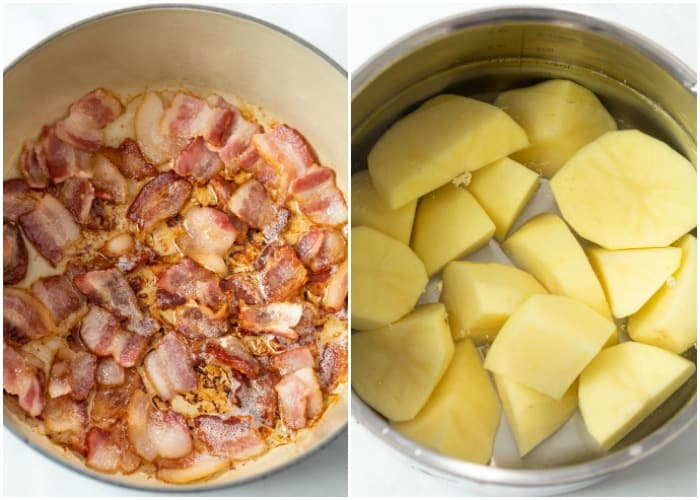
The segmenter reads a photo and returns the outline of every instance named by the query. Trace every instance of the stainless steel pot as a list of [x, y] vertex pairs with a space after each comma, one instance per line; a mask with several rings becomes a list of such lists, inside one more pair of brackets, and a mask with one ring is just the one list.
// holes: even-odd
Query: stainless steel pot
[[[268, 116], [291, 124], [302, 132], [313, 146], [323, 164], [335, 169], [339, 186], [347, 194], [347, 77], [345, 71], [318, 50], [291, 34], [270, 24], [231, 11], [182, 5], [144, 7], [119, 11], [87, 20], [59, 32], [30, 50], [4, 71], [4, 178], [17, 177], [17, 161], [23, 142], [36, 136], [43, 125], [61, 117], [72, 102], [96, 87], [105, 87], [123, 96], [137, 94], [147, 89], [186, 88], [203, 95], [213, 92], [230, 99], [234, 96], [263, 109]], [[347, 385], [337, 388], [338, 398], [315, 426], [302, 432], [294, 442], [271, 449], [267, 454], [206, 481], [188, 485], [169, 485], [143, 473], [129, 475], [103, 474], [86, 467], [82, 461], [34, 430], [12, 397], [4, 397], [4, 423], [11, 431], [38, 451], [80, 473], [119, 485], [165, 491], [199, 491], [228, 486], [262, 477], [298, 461], [328, 443], [347, 426]]]
[[[352, 172], [365, 169], [367, 153], [389, 125], [433, 95], [447, 91], [489, 100], [502, 90], [528, 85], [547, 78], [564, 78], [576, 81], [596, 92], [622, 128], [638, 128], [668, 143], [696, 163], [696, 75], [676, 58], [653, 43], [624, 28], [583, 15], [549, 9], [509, 8], [480, 11], [446, 19], [412, 33], [387, 48], [360, 68], [352, 80]], [[413, 461], [418, 468], [435, 475], [463, 481], [472, 489], [487, 494], [556, 494], [584, 487], [649, 456], [676, 437], [696, 419], [696, 380], [694, 376], [642, 424], [609, 452], [604, 453], [588, 442], [580, 415], [575, 415], [558, 434], [522, 460], [508, 445], [503, 422], [497, 438], [491, 465], [484, 466], [453, 459], [418, 445], [396, 432], [381, 415], [375, 412], [353, 393], [352, 414], [382, 441]], [[697, 351], [693, 348], [684, 355], [695, 361]]]

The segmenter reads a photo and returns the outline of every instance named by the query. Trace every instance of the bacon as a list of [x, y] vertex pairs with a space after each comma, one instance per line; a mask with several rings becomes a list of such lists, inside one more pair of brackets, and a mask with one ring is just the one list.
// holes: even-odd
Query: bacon
[[194, 434], [206, 447], [210, 454], [219, 457], [240, 460], [245, 460], [261, 454], [268, 450], [267, 444], [257, 430], [253, 427], [249, 418], [230, 417], [225, 420], [217, 416], [204, 415], [194, 419]]
[[53, 196], [46, 194], [36, 205], [33, 210], [19, 217], [20, 223], [26, 235], [38, 251], [42, 255], [55, 267], [63, 258], [68, 247], [80, 237], [80, 230], [69, 211]]
[[43, 420], [47, 433], [56, 442], [68, 445], [83, 455], [87, 452], [86, 439], [86, 432], [89, 422], [87, 410], [87, 403], [84, 401], [77, 401], [68, 395], [57, 398], [50, 398], [47, 402], [43, 412]]
[[267, 246], [256, 260], [255, 267], [259, 270], [261, 287], [267, 301], [277, 302], [282, 301], [297, 294], [301, 289], [308, 279], [308, 273], [291, 246], [285, 243], [274, 243]]
[[314, 368], [314, 359], [310, 349], [303, 347], [293, 349], [274, 355], [270, 359], [271, 365], [283, 376], [295, 372], [304, 368]]
[[173, 170], [182, 177], [191, 177], [195, 183], [202, 185], [206, 183], [209, 179], [220, 171], [224, 166], [217, 153], [208, 149], [204, 140], [202, 137], [197, 137], [179, 154], [174, 163]]
[[251, 306], [241, 305], [239, 319], [239, 324], [242, 329], [252, 333], [270, 333], [289, 338], [295, 339], [299, 336], [293, 329], [300, 321], [302, 314], [302, 305], [297, 303], [277, 302], [259, 306]]
[[3, 228], [3, 280], [4, 284], [15, 284], [21, 281], [26, 275], [28, 264], [28, 254], [26, 245], [20, 231], [15, 224], [4, 221]]
[[283, 423], [289, 430], [296, 430], [306, 427], [309, 421], [317, 417], [323, 411], [323, 397], [315, 374], [312, 368], [307, 367], [290, 374], [284, 376], [280, 382], [274, 387], [278, 395], [280, 414]]
[[[203, 268], [188, 258], [183, 258], [178, 263], [163, 270], [156, 270], [157, 279], [156, 285], [159, 290], [186, 300], [192, 299], [215, 310], [219, 308], [224, 302], [225, 298], [220, 286], [218, 276], [214, 273]], [[160, 302], [164, 296], [157, 296]], [[175, 300], [171, 302], [185, 303]]]
[[87, 398], [95, 384], [97, 365], [97, 358], [92, 354], [82, 351], [74, 351], [68, 348], [58, 350], [51, 369], [49, 380], [48, 391], [51, 398], [63, 396], [70, 393], [74, 399], [81, 401]]
[[88, 176], [91, 165], [91, 155], [72, 146], [63, 141], [57, 136], [55, 128], [51, 128], [45, 127], [40, 140], [45, 158], [47, 168], [52, 181], [58, 184], [68, 178], [76, 176]]
[[20, 156], [19, 168], [26, 180], [26, 184], [30, 187], [37, 188], [44, 188], [48, 186], [51, 181], [51, 177], [43, 147], [41, 144], [33, 144], [29, 145], [25, 145]]
[[123, 384], [125, 380], [125, 371], [123, 367], [117, 363], [112, 357], [101, 359], [97, 367], [96, 381], [101, 385], [108, 386], [115, 386]]
[[176, 215], [182, 208], [189, 197], [192, 190], [192, 185], [172, 171], [168, 171], [160, 174], [143, 186], [141, 190], [128, 210], [127, 217], [138, 224], [139, 228], [146, 232], [150, 232], [158, 223]]
[[348, 264], [346, 259], [335, 271], [328, 280], [326, 286], [322, 301], [323, 305], [327, 310], [334, 311], [341, 310], [344, 306], [348, 291]]
[[185, 418], [181, 415], [171, 410], [158, 410], [154, 408], [148, 395], [137, 389], [132, 398], [127, 411], [127, 421], [128, 437], [135, 450], [140, 456], [149, 461], [153, 461], [157, 458], [178, 458], [189, 454], [192, 449], [192, 439]]
[[314, 165], [308, 169], [304, 176], [299, 178], [292, 182], [290, 189], [291, 194], [295, 197], [298, 202], [300, 210], [314, 223], [335, 226], [343, 225], [347, 220], [347, 206], [343, 195], [336, 185], [335, 174], [330, 168]]
[[115, 362], [124, 367], [134, 366], [146, 346], [147, 339], [141, 335], [122, 329], [118, 320], [115, 316], [100, 307], [91, 306], [87, 314], [83, 317], [80, 330], [80, 336], [88, 349], [99, 356], [112, 356]]
[[241, 410], [246, 414], [251, 416], [263, 424], [274, 428], [277, 417], [277, 393], [275, 389], [275, 384], [279, 381], [279, 377], [275, 374], [269, 371], [261, 371], [260, 375], [245, 381], [241, 385], [237, 393]]
[[211, 108], [205, 101], [183, 93], [178, 93], [165, 111], [161, 123], [160, 134], [184, 138], [193, 138], [199, 136], [203, 137], [206, 141], [214, 146], [221, 147], [224, 143], [226, 133], [233, 117], [232, 111], [227, 108], [218, 106]]
[[45, 393], [45, 377], [44, 372], [40, 367], [40, 361], [30, 354], [15, 350], [13, 347], [3, 344], [3, 388], [9, 394], [18, 396], [18, 405], [31, 416], [36, 417], [42, 412], [46, 403]]
[[125, 413], [134, 393], [140, 384], [140, 377], [132, 370], [125, 371], [125, 382], [116, 386], [99, 386], [95, 392], [90, 409], [90, 415], [91, 419], [94, 424], [104, 428], [112, 428], [122, 418]]
[[103, 143], [103, 136], [102, 129], [124, 112], [124, 108], [118, 98], [108, 91], [99, 88], [84, 96], [71, 105], [68, 117], [58, 122], [56, 126], [56, 134], [63, 141], [85, 151], [94, 152], [100, 149]]
[[113, 163], [103, 155], [99, 154], [95, 156], [93, 164], [93, 175], [91, 180], [94, 187], [96, 197], [119, 204], [126, 203], [128, 196], [128, 185], [126, 179]]
[[320, 358], [318, 374], [319, 372], [319, 377], [320, 387], [325, 391], [329, 391], [335, 388], [340, 380], [347, 374], [348, 362], [348, 353], [347, 346], [333, 342], [329, 342], [324, 344]]
[[226, 319], [227, 317], [227, 308], [223, 307], [220, 311], [215, 314], [203, 305], [198, 307], [184, 307], [176, 309], [176, 322], [175, 327], [178, 332], [190, 339], [198, 339], [219, 337], [227, 332], [228, 327]]
[[86, 178], [72, 177], [63, 182], [58, 191], [58, 198], [73, 216], [76, 222], [80, 224], [85, 223], [89, 215], [95, 195], [95, 191], [90, 181]]
[[322, 228], [317, 226], [312, 226], [309, 230], [303, 233], [300, 237], [297, 243], [296, 248], [297, 253], [302, 261], [313, 273], [317, 273], [328, 270], [334, 265], [343, 261], [346, 255], [346, 243], [345, 239], [341, 233], [333, 229]]
[[191, 483], [198, 480], [202, 480], [224, 470], [230, 469], [230, 460], [212, 456], [204, 452], [195, 451], [179, 459], [159, 459], [157, 462], [157, 469], [156, 476], [161, 480], [168, 483], [181, 484]]
[[65, 275], [56, 275], [38, 279], [32, 284], [31, 289], [32, 293], [40, 300], [53, 317], [56, 323], [59, 324], [72, 313], [80, 309], [84, 303], [84, 299], [77, 291], [74, 287], [70, 278]]
[[128, 273], [137, 268], [137, 267], [150, 261], [153, 256], [153, 254], [147, 246], [135, 241], [129, 233], [119, 233], [105, 242], [104, 246], [100, 248], [100, 253], [112, 261], [117, 269], [123, 273]]
[[31, 190], [27, 182], [21, 179], [11, 179], [3, 181], [3, 218], [8, 219], [12, 221], [16, 221], [18, 217], [33, 210], [39, 198], [39, 194], [35, 191]]
[[57, 328], [49, 312], [33, 295], [22, 289], [11, 287], [4, 287], [3, 293], [4, 297], [3, 304], [3, 336], [5, 341], [13, 345], [22, 345], [34, 339], [56, 334]]
[[214, 208], [208, 207], [193, 207], [186, 212], [183, 223], [186, 233], [176, 240], [179, 247], [183, 253], [204, 267], [221, 274], [227, 274], [228, 270], [223, 257], [236, 240], [238, 233], [226, 214]]
[[248, 305], [255, 305], [263, 303], [263, 298], [258, 286], [253, 275], [244, 273], [236, 273], [226, 278], [223, 282], [222, 287], [224, 291], [233, 292], [235, 299], [239, 302], [241, 301]]
[[233, 336], [226, 336], [216, 339], [211, 339], [206, 342], [204, 350], [214, 361], [230, 367], [250, 378], [254, 378], [258, 376], [260, 372], [260, 365], [256, 357], [251, 354], [240, 339]]
[[227, 103], [220, 98], [219, 106], [231, 109], [232, 117], [228, 138], [219, 151], [219, 155], [224, 164], [229, 175], [235, 174], [238, 170], [244, 166], [250, 166], [253, 154], [257, 159], [258, 155], [257, 150], [250, 144], [252, 136], [263, 131], [261, 126], [245, 119], [238, 108]]
[[126, 428], [124, 425], [120, 425], [111, 431], [107, 431], [98, 427], [93, 427], [88, 431], [86, 439], [87, 449], [86, 465], [94, 469], [104, 472], [115, 472], [119, 470], [127, 474], [136, 470], [142, 461], [139, 456], [135, 454], [131, 445], [128, 440]]
[[249, 180], [235, 191], [228, 201], [228, 209], [250, 226], [263, 231], [264, 236], [269, 240], [274, 240], [285, 228], [288, 223], [289, 213], [286, 209], [280, 208], [273, 204], [262, 184], [255, 180]]
[[122, 142], [118, 148], [112, 148], [106, 147], [101, 150], [102, 155], [108, 159], [112, 164], [116, 166], [123, 176], [127, 178], [140, 180], [149, 177], [155, 176], [157, 172], [156, 168], [145, 159], [138, 144], [134, 140], [127, 138]]
[[175, 332], [170, 332], [163, 337], [158, 347], [147, 355], [144, 360], [145, 372], [161, 399], [169, 401], [177, 394], [194, 390], [198, 387], [196, 377], [193, 367], [193, 359], [187, 348], [187, 344]]

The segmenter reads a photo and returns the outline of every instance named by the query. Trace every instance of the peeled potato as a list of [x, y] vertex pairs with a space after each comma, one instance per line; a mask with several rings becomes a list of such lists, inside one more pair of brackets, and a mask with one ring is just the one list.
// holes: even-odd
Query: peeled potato
[[496, 263], [468, 262], [450, 262], [445, 268], [443, 274], [443, 289], [441, 300], [446, 306], [450, 321], [451, 331], [456, 341], [467, 336], [477, 345], [485, 344], [491, 342], [509, 316], [525, 299], [535, 294], [547, 294], [546, 289], [529, 274], [517, 268]]
[[418, 307], [410, 314], [395, 323], [376, 330], [352, 334], [352, 386], [359, 396], [374, 409], [389, 419], [395, 421], [409, 420], [415, 417], [426, 402], [450, 363], [454, 352], [454, 346], [447, 319], [447, 314], [442, 304], [427, 304]]
[[447, 370], [423, 408], [413, 420], [392, 424], [398, 431], [420, 444], [444, 454], [475, 463], [486, 464], [492, 455], [493, 443], [500, 419], [500, 405], [495, 391], [483, 366], [481, 358], [473, 344], [468, 338], [455, 345], [454, 356]]
[[499, 241], [503, 241], [515, 220], [536, 191], [539, 185], [538, 180], [539, 176], [531, 170], [509, 158], [503, 158], [472, 173], [472, 176], [467, 188], [474, 196], [496, 226], [495, 236]]
[[567, 421], [577, 408], [578, 400], [578, 385], [575, 381], [558, 401], [554, 399], [500, 375], [495, 374], [494, 379], [508, 422], [517, 444], [521, 456], [525, 455], [560, 428]]
[[351, 222], [353, 226], [369, 226], [407, 245], [409, 244], [417, 201], [415, 200], [397, 209], [391, 209], [380, 199], [373, 185], [368, 171], [364, 170], [352, 176], [352, 208]]
[[637, 130], [624, 130], [606, 134], [579, 150], [551, 180], [550, 186], [564, 218], [580, 236], [608, 249], [650, 248], [668, 246], [697, 225], [696, 199], [696, 172], [691, 163], [664, 143]]
[[683, 250], [680, 267], [675, 273], [643, 307], [629, 318], [627, 327], [630, 337], [636, 341], [661, 347], [679, 354], [684, 352], [696, 343], [697, 335], [697, 239], [691, 235], [686, 235], [673, 245]]
[[609, 449], [627, 434], [659, 406], [695, 372], [695, 365], [684, 358], [657, 347], [633, 342], [626, 342], [603, 350], [586, 368], [580, 376], [579, 385], [579, 406], [586, 426], [589, 432], [604, 449]]
[[679, 248], [671, 247], [663, 248], [620, 250], [609, 250], [598, 248], [587, 249], [586, 253], [604, 289], [614, 316], [618, 318], [624, 318], [638, 311], [654, 294], [678, 268], [680, 264], [682, 252]]
[[554, 295], [533, 295], [520, 305], [506, 321], [490, 348], [485, 360], [485, 367], [489, 370], [558, 400], [562, 397], [583, 369], [600, 350], [616, 328], [615, 324], [584, 304], [571, 298]]
[[375, 144], [368, 157], [368, 166], [374, 187], [382, 200], [392, 209], [398, 208], [443, 185], [459, 174], [480, 168], [526, 146], [528, 142], [525, 132], [501, 109], [483, 102], [460, 96], [438, 96], [436, 102], [424, 106], [393, 124]]
[[420, 201], [416, 214], [411, 247], [424, 263], [428, 275], [434, 274], [449, 262], [468, 254], [487, 243], [494, 233], [495, 226], [481, 206], [468, 191], [451, 183], [449, 183], [439, 189], [424, 196]]
[[591, 91], [571, 81], [563, 80], [549, 80], [530, 87], [512, 90], [501, 93], [493, 103], [508, 113], [527, 133], [531, 145], [513, 154], [512, 158], [526, 165], [546, 177], [550, 177], [556, 173], [576, 151], [604, 133], [617, 129], [615, 121]]
[[413, 308], [426, 285], [428, 280], [424, 265], [409, 247], [369, 227], [362, 226], [351, 229], [352, 280], [351, 285], [351, 328], [362, 330], [377, 328], [397, 320], [409, 312]]

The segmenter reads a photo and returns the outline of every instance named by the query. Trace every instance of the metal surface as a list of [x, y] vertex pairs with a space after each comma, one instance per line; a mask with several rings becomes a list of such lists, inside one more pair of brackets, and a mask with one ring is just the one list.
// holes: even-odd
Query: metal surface
[[[365, 64], [352, 80], [352, 172], [366, 168], [367, 153], [389, 125], [428, 98], [444, 91], [490, 100], [501, 90], [529, 85], [550, 77], [572, 79], [596, 92], [622, 128], [638, 128], [670, 144], [696, 163], [696, 75], [670, 54], [628, 30], [587, 16], [554, 10], [516, 8], [481, 11], [440, 21], [406, 36]], [[696, 380], [695, 376], [608, 453], [598, 448], [586, 431], [578, 411], [556, 434], [521, 459], [504, 416], [501, 422], [489, 467], [447, 457], [418, 445], [396, 432], [382, 416], [372, 410], [353, 392], [352, 414], [382, 441], [412, 461], [421, 470], [454, 481], [461, 481], [484, 494], [521, 495], [557, 494], [587, 486], [650, 455], [676, 437], [696, 419]], [[546, 180], [541, 180], [539, 191], [515, 223], [513, 230], [536, 213], [558, 211]], [[494, 239], [488, 245], [467, 259], [509, 262]], [[438, 301], [437, 276], [433, 277], [420, 301]], [[695, 347], [685, 355], [695, 361]]]
[[[238, 99], [262, 107], [267, 117], [291, 123], [307, 137], [324, 164], [334, 168], [340, 188], [347, 193], [347, 76], [341, 68], [318, 50], [291, 34], [268, 23], [232, 11], [184, 5], [160, 5], [118, 11], [86, 20], [47, 38], [8, 67], [4, 73], [4, 179], [18, 175], [16, 162], [24, 141], [35, 137], [43, 124], [59, 118], [73, 101], [96, 87], [103, 86], [123, 96], [136, 95], [145, 89], [186, 88], [198, 93], [214, 92], [234, 101]], [[194, 492], [226, 487], [261, 478], [296, 463], [329, 443], [346, 428], [348, 400], [346, 384], [337, 389], [338, 399], [312, 428], [302, 431], [292, 443], [274, 448], [261, 457], [238, 465], [233, 469], [208, 480], [186, 485], [170, 485], [141, 472], [130, 475], [104, 474], [86, 467], [82, 460], [34, 430], [31, 419], [27, 419], [12, 397], [4, 395], [4, 425], [26, 443], [46, 456], [84, 475], [122, 486], [169, 492]]]

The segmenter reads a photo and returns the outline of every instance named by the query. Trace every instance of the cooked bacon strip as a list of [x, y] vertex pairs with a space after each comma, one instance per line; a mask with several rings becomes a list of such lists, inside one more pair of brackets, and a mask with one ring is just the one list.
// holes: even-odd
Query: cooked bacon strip
[[270, 333], [289, 338], [296, 339], [298, 336], [293, 327], [299, 323], [302, 315], [302, 305], [297, 303], [279, 302], [258, 306], [248, 306], [244, 305], [240, 306], [239, 323], [241, 328], [252, 333]]
[[17, 221], [18, 217], [34, 209], [39, 197], [39, 192], [31, 190], [27, 182], [21, 179], [12, 179], [3, 181], [3, 218], [13, 221]]
[[3, 294], [3, 339], [13, 345], [22, 345], [32, 340], [57, 333], [57, 328], [48, 310], [32, 295], [23, 289], [11, 287], [4, 287]]
[[346, 259], [333, 273], [329, 279], [328, 279], [322, 301], [325, 308], [332, 311], [337, 311], [343, 308], [348, 291], [348, 264]]
[[329, 269], [334, 265], [341, 262], [345, 259], [347, 243], [344, 237], [340, 232], [333, 229], [322, 228], [317, 226], [312, 226], [309, 230], [305, 232], [300, 236], [296, 246], [297, 253], [304, 264], [314, 273], [318, 273]]
[[63, 258], [68, 247], [80, 237], [80, 230], [70, 212], [53, 196], [46, 194], [36, 205], [33, 210], [19, 217], [20, 222], [26, 235], [38, 251], [42, 255], [55, 267]]
[[84, 177], [89, 176], [91, 165], [91, 155], [72, 146], [63, 141], [57, 136], [55, 128], [51, 128], [45, 127], [40, 141], [42, 145], [48, 171], [52, 181], [58, 184], [68, 178], [76, 176], [80, 176]]
[[162, 117], [160, 132], [165, 135], [169, 135], [182, 138], [193, 138], [199, 136], [203, 137], [209, 144], [219, 147], [225, 143], [225, 136], [234, 115], [230, 109], [218, 106], [210, 107], [205, 101], [183, 93], [178, 93]]
[[328, 168], [315, 165], [308, 169], [304, 176], [299, 178], [292, 182], [290, 189], [291, 194], [296, 198], [299, 204], [299, 208], [313, 223], [335, 226], [343, 225], [347, 220], [347, 206], [343, 195], [336, 185], [334, 171]]
[[40, 361], [30, 354], [19, 351], [8, 345], [3, 344], [3, 386], [5, 391], [12, 395], [18, 396], [19, 406], [30, 415], [35, 417], [42, 413], [46, 402], [45, 393], [45, 377], [44, 372], [40, 367]]
[[[224, 303], [225, 298], [220, 287], [218, 275], [203, 268], [188, 258], [183, 258], [178, 263], [163, 270], [156, 270], [157, 279], [156, 285], [159, 290], [183, 299], [192, 299], [216, 311]], [[184, 301], [174, 300], [170, 303], [184, 303]], [[156, 296], [160, 302], [164, 296]]]
[[348, 351], [346, 345], [334, 342], [329, 342], [324, 345], [320, 358], [319, 367], [319, 380], [321, 388], [326, 391], [332, 390], [347, 373], [348, 363]]
[[112, 357], [101, 359], [97, 367], [96, 381], [101, 385], [108, 386], [115, 386], [123, 384], [125, 380], [125, 371], [123, 367], [116, 362]]
[[196, 377], [193, 367], [193, 360], [186, 343], [175, 332], [170, 332], [163, 337], [158, 347], [147, 355], [144, 360], [144, 367], [147, 375], [161, 399], [169, 401], [177, 394], [194, 390], [198, 387]]
[[3, 278], [4, 284], [15, 284], [21, 281], [26, 275], [28, 264], [28, 255], [27, 248], [21, 233], [15, 224], [4, 221], [3, 228]]
[[204, 415], [194, 419], [194, 432], [196, 437], [203, 442], [209, 452], [218, 457], [240, 460], [245, 460], [264, 453], [268, 447], [265, 441], [259, 433], [252, 425], [249, 418], [230, 417], [225, 420], [217, 416]]
[[88, 349], [99, 356], [112, 356], [116, 363], [123, 367], [130, 367], [135, 365], [146, 345], [147, 339], [141, 335], [122, 329], [118, 320], [114, 315], [98, 306], [91, 306], [87, 314], [83, 317], [79, 335]]
[[177, 331], [190, 339], [194, 339], [213, 338], [218, 337], [226, 333], [228, 328], [226, 319], [227, 317], [227, 308], [223, 307], [216, 314], [204, 306], [197, 307], [181, 307], [176, 310], [176, 324], [174, 325]]
[[102, 88], [98, 88], [84, 96], [71, 105], [68, 117], [58, 122], [56, 126], [56, 134], [63, 141], [85, 151], [94, 152], [100, 149], [103, 143], [103, 134], [102, 129], [124, 112], [124, 108], [119, 99], [110, 92]]
[[[229, 104], [218, 96], [211, 103], [220, 107], [231, 110], [232, 116], [231, 124], [228, 133], [228, 137], [225, 143], [219, 151], [219, 155], [225, 166], [228, 175], [234, 175], [240, 168], [249, 167], [251, 163], [257, 160], [258, 154], [256, 149], [252, 146], [250, 142], [254, 134], [262, 132], [262, 126], [245, 119], [238, 108]], [[254, 154], [255, 159], [251, 158]]]
[[146, 232], [150, 232], [158, 223], [176, 215], [182, 209], [192, 190], [192, 185], [172, 171], [168, 171], [160, 174], [144, 185], [127, 212], [127, 217], [138, 224], [139, 228]]
[[83, 455], [87, 452], [86, 439], [86, 432], [89, 422], [87, 410], [87, 403], [84, 401], [77, 401], [68, 395], [57, 398], [50, 398], [47, 402], [43, 412], [43, 421], [48, 435], [56, 442], [68, 445]]
[[102, 154], [114, 165], [118, 168], [122, 175], [127, 178], [140, 180], [149, 177], [155, 176], [158, 173], [154, 166], [145, 159], [138, 144], [134, 140], [127, 138], [122, 142], [118, 148], [110, 148], [106, 147], [101, 150]]
[[309, 421], [317, 417], [323, 411], [323, 397], [315, 374], [312, 368], [307, 367], [290, 374], [284, 376], [280, 382], [275, 386], [278, 395], [280, 414], [283, 423], [288, 429], [297, 430], [306, 427]]
[[21, 153], [19, 167], [29, 187], [38, 188], [44, 188], [48, 186], [51, 181], [51, 176], [42, 144], [32, 144], [30, 145], [25, 145]]
[[274, 355], [270, 359], [271, 365], [283, 376], [295, 372], [304, 368], [314, 368], [314, 359], [310, 349], [303, 347], [293, 349]]
[[87, 398], [95, 384], [97, 365], [97, 358], [92, 354], [82, 351], [74, 351], [68, 348], [58, 350], [50, 373], [48, 391], [51, 398], [59, 397], [70, 393], [74, 399], [82, 401]]
[[136, 452], [146, 460], [152, 461], [158, 458], [178, 458], [187, 455], [192, 449], [192, 439], [185, 418], [181, 415], [171, 410], [158, 410], [152, 406], [150, 397], [138, 389], [134, 394], [129, 405], [127, 420], [128, 437]]
[[267, 300], [273, 302], [282, 301], [297, 294], [301, 289], [308, 279], [308, 274], [303, 264], [299, 259], [291, 246], [285, 243], [272, 243], [265, 248], [256, 261], [255, 266], [259, 269], [261, 288]]
[[255, 180], [249, 180], [235, 191], [228, 201], [229, 210], [242, 219], [245, 223], [254, 228], [262, 230], [267, 240], [274, 240], [285, 229], [288, 223], [289, 213], [286, 209], [275, 206], [270, 199], [265, 189], [261, 183]]
[[179, 154], [174, 163], [173, 170], [182, 177], [191, 177], [198, 184], [203, 185], [213, 176], [219, 172], [224, 166], [217, 153], [208, 149], [204, 140], [202, 137], [197, 137]]
[[111, 428], [125, 415], [133, 394], [140, 385], [141, 381], [137, 373], [132, 370], [125, 371], [125, 382], [116, 386], [99, 386], [95, 392], [90, 409], [90, 413], [91, 419], [94, 424], [104, 428]]
[[169, 460], [159, 459], [157, 462], [158, 469], [156, 473], [156, 477], [164, 482], [178, 484], [186, 484], [209, 477], [224, 470], [230, 469], [230, 460], [212, 456], [207, 453], [199, 452], [195, 451], [182, 458], [174, 460]]
[[183, 253], [204, 267], [221, 274], [226, 274], [228, 270], [223, 257], [236, 240], [238, 233], [227, 215], [217, 209], [209, 207], [193, 207], [186, 212], [183, 223], [186, 233], [177, 239], [178, 246]]
[[32, 293], [40, 300], [52, 315], [56, 323], [59, 324], [72, 313], [80, 309], [84, 303], [84, 299], [73, 286], [72, 279], [65, 274], [63, 275], [56, 275], [38, 279], [32, 284], [31, 289]]
[[132, 447], [128, 440], [126, 426], [120, 425], [111, 431], [107, 431], [97, 427], [92, 427], [87, 434], [87, 450], [86, 465], [94, 469], [105, 472], [112, 472], [121, 471], [128, 474], [136, 470], [141, 463], [140, 457], [134, 452]]
[[73, 216], [76, 222], [80, 224], [85, 223], [90, 213], [93, 201], [95, 197], [95, 191], [93, 185], [88, 179], [79, 177], [71, 177], [63, 182], [60, 186], [58, 192], [58, 198]]
[[222, 290], [229, 292], [233, 292], [236, 303], [241, 301], [248, 305], [255, 305], [263, 303], [263, 297], [253, 275], [244, 273], [237, 273], [225, 278], [222, 284]]
[[111, 201], [118, 204], [126, 203], [128, 196], [128, 185], [125, 178], [117, 167], [109, 160], [104, 156], [100, 154], [95, 156], [93, 164], [93, 173], [91, 181], [94, 188], [96, 197], [105, 200]]
[[250, 415], [263, 424], [273, 428], [277, 419], [277, 410], [278, 400], [275, 385], [279, 381], [279, 377], [271, 371], [263, 371], [256, 377], [243, 382], [236, 394], [238, 398], [241, 410], [246, 414]]
[[151, 260], [153, 254], [149, 247], [138, 242], [135, 242], [133, 237], [128, 233], [119, 233], [105, 242], [105, 243], [100, 249], [100, 253], [110, 259], [114, 264], [117, 269], [123, 273], [128, 273], [135, 269], [139, 266], [145, 264]]
[[210, 339], [205, 343], [205, 353], [218, 362], [233, 368], [237, 371], [251, 378], [257, 377], [260, 372], [260, 365], [256, 357], [251, 354], [240, 339], [233, 336], [227, 336], [216, 339]]

